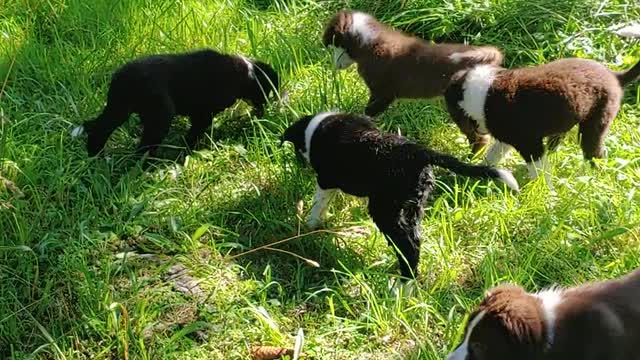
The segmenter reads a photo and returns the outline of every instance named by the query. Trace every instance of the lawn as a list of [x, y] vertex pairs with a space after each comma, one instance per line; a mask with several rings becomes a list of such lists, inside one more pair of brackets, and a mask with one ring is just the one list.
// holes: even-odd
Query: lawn
[[[399, 300], [388, 295], [388, 277], [396, 271], [396, 257], [367, 215], [365, 201], [342, 195], [332, 204], [325, 231], [308, 234], [303, 225], [314, 191], [314, 173], [296, 163], [291, 147], [278, 144], [281, 132], [300, 115], [333, 108], [362, 112], [368, 95], [354, 68], [336, 73], [320, 41], [323, 24], [338, 8], [364, 9], [393, 26], [426, 39], [496, 45], [504, 50], [508, 67], [543, 63], [566, 56], [593, 58], [619, 70], [640, 61], [640, 45], [613, 35], [609, 27], [640, 19], [640, 7], [635, 0], [362, 0], [344, 1], [322, 0], [0, 0], [0, 359], [248, 359], [250, 345], [292, 346], [299, 327], [305, 331], [304, 353], [318, 359], [442, 359], [461, 337], [466, 314], [490, 287], [509, 280], [534, 291], [553, 284], [566, 286], [623, 275], [640, 265], [640, 125], [640, 86], [627, 86], [623, 107], [607, 140], [609, 156], [594, 170], [584, 164], [574, 130], [551, 160], [557, 194], [552, 196], [541, 181], [529, 182], [523, 160], [513, 154], [502, 164], [513, 171], [524, 189], [513, 195], [490, 183], [457, 177], [443, 171], [424, 218], [420, 285], [413, 297]], [[113, 134], [102, 158], [87, 158], [83, 141], [69, 136], [71, 128], [101, 111], [111, 72], [129, 59], [151, 53], [181, 51], [205, 47], [251, 56], [272, 64], [283, 77], [283, 97], [270, 106], [262, 119], [249, 118], [249, 107], [241, 102], [217, 117], [200, 150], [180, 164], [164, 160], [146, 172], [130, 158], [139, 132], [135, 118]], [[465, 158], [469, 152], [465, 139], [449, 119], [441, 99], [398, 102], [381, 116], [381, 127], [407, 136], [430, 147]], [[171, 155], [189, 122], [178, 119], [163, 151]], [[271, 247], [269, 243], [293, 238]]]

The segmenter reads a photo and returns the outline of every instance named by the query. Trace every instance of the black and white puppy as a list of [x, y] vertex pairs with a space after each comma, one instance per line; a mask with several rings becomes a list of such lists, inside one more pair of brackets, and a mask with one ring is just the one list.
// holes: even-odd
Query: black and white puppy
[[71, 133], [75, 137], [87, 132], [87, 149], [89, 156], [94, 156], [101, 151], [112, 132], [128, 120], [131, 113], [137, 113], [140, 117], [143, 127], [143, 134], [137, 150], [139, 156], [148, 151], [152, 154], [168, 133], [173, 118], [177, 115], [190, 116], [191, 126], [185, 140], [188, 147], [192, 149], [210, 125], [213, 116], [231, 106], [240, 98], [253, 105], [256, 116], [261, 116], [269, 95], [277, 90], [279, 85], [277, 73], [267, 64], [240, 56], [224, 54], [208, 49], [181, 54], [161, 54], [136, 59], [124, 65], [113, 74], [108, 92], [106, 106], [99, 116], [75, 128]]
[[463, 340], [449, 356], [447, 360], [588, 360], [640, 360], [640, 270], [618, 279], [582, 285], [566, 289], [553, 288], [536, 293], [529, 293], [519, 286], [503, 285], [488, 291], [484, 299], [469, 317]]
[[518, 190], [517, 181], [509, 171], [483, 166], [468, 165], [451, 156], [432, 151], [397, 134], [384, 133], [377, 129], [370, 117], [348, 113], [325, 112], [314, 115], [304, 116], [291, 125], [284, 133], [282, 141], [292, 142], [296, 150], [312, 167], [317, 175], [317, 189], [307, 225], [312, 228], [319, 227], [326, 212], [331, 198], [338, 189], [350, 195], [368, 198], [368, 210], [376, 225], [396, 249], [402, 276], [409, 279], [416, 276], [421, 244], [420, 230], [424, 204], [434, 185], [435, 179], [431, 168], [438, 166], [466, 176], [498, 179], [514, 190]]

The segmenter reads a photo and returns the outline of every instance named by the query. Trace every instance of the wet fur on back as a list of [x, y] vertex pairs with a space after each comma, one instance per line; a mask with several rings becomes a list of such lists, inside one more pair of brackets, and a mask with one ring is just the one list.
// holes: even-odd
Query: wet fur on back
[[185, 140], [188, 147], [192, 148], [206, 131], [215, 115], [242, 99], [253, 105], [256, 115], [261, 116], [269, 95], [278, 88], [278, 77], [275, 71], [267, 64], [240, 56], [229, 55], [206, 49], [182, 54], [163, 54], [144, 57], [131, 61], [114, 72], [109, 87], [106, 106], [99, 116], [74, 129], [72, 135], [76, 136], [87, 132], [87, 150], [90, 157], [100, 152], [113, 131], [127, 121], [132, 113], [139, 114], [143, 128], [143, 133], [137, 152], [141, 155], [147, 151], [153, 152], [167, 135], [173, 118], [177, 115], [189, 116], [191, 122], [191, 126]]
[[458, 71], [477, 64], [488, 64], [501, 65], [503, 56], [497, 48], [489, 46], [472, 46], [460, 44], [433, 44], [419, 38], [410, 36], [384, 25], [371, 16], [361, 12], [344, 10], [337, 13], [327, 24], [323, 37], [324, 47], [334, 47], [334, 59], [338, 68], [345, 68], [354, 62], [358, 64], [358, 72], [370, 90], [370, 98], [364, 113], [372, 117], [382, 112], [397, 98], [429, 98], [443, 95], [451, 76]]
[[462, 343], [449, 355], [448, 360], [485, 360], [518, 359], [581, 360], [585, 359], [604, 360], [638, 360], [640, 352], [640, 270], [618, 279], [583, 285], [567, 289], [551, 289], [536, 293], [528, 293], [519, 286], [503, 285], [489, 291], [483, 300], [470, 316]]
[[420, 226], [425, 202], [434, 185], [435, 180], [432, 169], [435, 166], [443, 167], [462, 175], [501, 180], [517, 191], [518, 185], [512, 175], [506, 171], [488, 167], [465, 164], [453, 157], [432, 151], [397, 134], [383, 133], [375, 127], [372, 119], [366, 116], [344, 113], [323, 113], [303, 117], [287, 128], [281, 140], [293, 143], [297, 153], [311, 165], [317, 174], [317, 191], [308, 223], [316, 227], [321, 221], [333, 192], [337, 190], [359, 197], [367, 197], [369, 214], [380, 230], [399, 251], [398, 256], [402, 276], [410, 278], [416, 275], [421, 243]]

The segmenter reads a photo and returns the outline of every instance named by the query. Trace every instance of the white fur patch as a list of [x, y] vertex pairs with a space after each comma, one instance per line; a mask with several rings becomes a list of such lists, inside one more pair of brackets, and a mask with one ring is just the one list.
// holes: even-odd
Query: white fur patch
[[84, 127], [82, 125], [75, 127], [71, 132], [71, 136], [75, 138], [76, 137], [81, 136], [85, 131]]
[[356, 62], [349, 56], [345, 50], [339, 47], [332, 47], [333, 53], [333, 58], [334, 66], [339, 70], [344, 70]]
[[363, 45], [367, 45], [374, 41], [378, 34], [371, 26], [372, 17], [370, 15], [360, 12], [354, 12], [352, 15], [352, 24], [349, 31], [352, 35], [359, 36]]
[[318, 126], [323, 120], [332, 115], [337, 114], [334, 112], [324, 112], [317, 115], [311, 119], [305, 130], [305, 145], [306, 151], [302, 154], [308, 162], [310, 162], [311, 146], [311, 140]]
[[305, 225], [310, 229], [315, 229], [319, 227], [323, 221], [328, 209], [329, 204], [335, 193], [336, 189], [323, 189], [316, 183], [316, 192], [314, 196], [314, 200], [312, 208], [308, 219]]
[[461, 109], [470, 117], [478, 123], [478, 131], [482, 134], [487, 134], [488, 130], [486, 127], [485, 108], [486, 98], [490, 87], [495, 78], [496, 71], [496, 67], [489, 65], [478, 65], [467, 73], [463, 87], [463, 99], [458, 103]]
[[558, 305], [562, 303], [563, 290], [558, 288], [550, 288], [537, 293], [532, 295], [541, 300], [547, 334], [547, 345], [551, 345], [554, 338], [554, 334], [556, 315], [556, 309]]
[[640, 37], [640, 24], [633, 24], [628, 26], [627, 26], [615, 31], [616, 34], [623, 37], [632, 38], [636, 38]]
[[251, 60], [243, 56], [240, 56], [240, 58], [244, 61], [247, 66], [248, 74], [251, 79], [255, 78], [255, 73], [254, 66]]
[[513, 175], [512, 174], [512, 173], [507, 170], [501, 169], [497, 169], [497, 173], [498, 172], [500, 176], [500, 180], [504, 183], [510, 188], [515, 191], [519, 191], [519, 186], [517, 181]]
[[467, 360], [469, 340], [472, 333], [474, 329], [477, 325], [482, 319], [487, 312], [483, 310], [474, 317], [469, 323], [465, 337], [464, 342], [447, 357], [447, 360]]

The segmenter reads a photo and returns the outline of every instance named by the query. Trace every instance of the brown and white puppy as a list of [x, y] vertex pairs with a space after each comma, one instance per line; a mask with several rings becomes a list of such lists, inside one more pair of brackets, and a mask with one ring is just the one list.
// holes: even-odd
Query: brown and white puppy
[[[579, 125], [580, 141], [584, 156], [588, 160], [605, 157], [604, 139], [620, 107], [624, 87], [640, 77], [640, 62], [625, 72], [612, 71], [596, 61], [576, 58], [567, 58], [538, 66], [514, 69], [507, 69], [494, 65], [480, 65], [455, 73], [445, 95], [448, 110], [454, 121], [472, 144], [474, 152], [478, 152], [482, 146], [476, 139], [492, 135], [496, 141], [486, 153], [486, 165], [496, 165], [514, 147], [525, 160], [531, 177], [535, 179], [541, 170], [545, 173], [547, 184], [551, 186], [549, 167], [545, 157], [545, 150], [552, 151], [556, 149], [567, 132], [576, 125]], [[543, 141], [547, 139], [546, 150]]]
[[354, 63], [358, 63], [358, 72], [370, 90], [370, 98], [364, 113], [372, 117], [384, 111], [396, 98], [430, 98], [443, 95], [452, 75], [458, 71], [479, 64], [487, 64], [498, 65], [502, 63], [503, 55], [497, 48], [489, 46], [472, 46], [460, 44], [433, 44], [419, 38], [406, 35], [381, 23], [366, 13], [345, 10], [339, 12], [328, 22], [323, 37], [323, 46], [333, 48], [333, 57], [335, 65], [338, 69], [345, 69]]
[[488, 292], [485, 298], [469, 318], [462, 343], [448, 356], [447, 360], [535, 360], [543, 359], [554, 360], [640, 360], [640, 270], [615, 280], [588, 284], [566, 289], [553, 288], [537, 293], [529, 293], [520, 287], [509, 285], [500, 286]]

